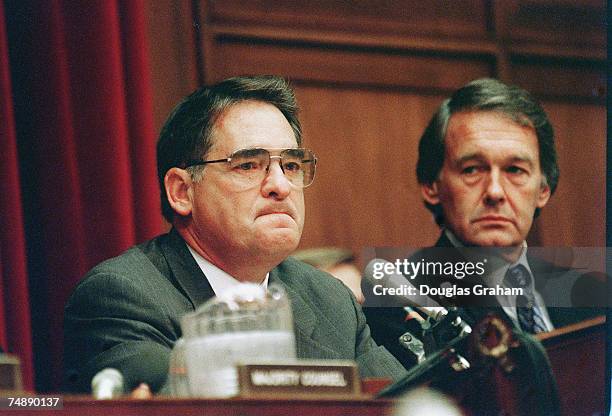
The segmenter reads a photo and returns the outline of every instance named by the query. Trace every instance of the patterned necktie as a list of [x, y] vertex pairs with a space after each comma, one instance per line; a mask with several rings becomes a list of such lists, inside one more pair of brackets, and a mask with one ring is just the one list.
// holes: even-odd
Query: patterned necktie
[[541, 309], [535, 305], [535, 296], [531, 288], [532, 277], [528, 270], [524, 266], [519, 264], [519, 265], [509, 268], [505, 276], [504, 281], [505, 286], [511, 288], [523, 288], [523, 295], [517, 296], [516, 301], [518, 320], [521, 328], [525, 331], [533, 334], [541, 332], [545, 332], [547, 327], [543, 319]]

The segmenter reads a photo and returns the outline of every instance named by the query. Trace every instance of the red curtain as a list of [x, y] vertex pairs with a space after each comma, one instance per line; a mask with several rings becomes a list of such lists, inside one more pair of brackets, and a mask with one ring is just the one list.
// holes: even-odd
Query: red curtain
[[[4, 20], [9, 30], [10, 67], [15, 94], [13, 102], [18, 144], [9, 147], [17, 154], [23, 183], [13, 194], [24, 199], [27, 252], [37, 383], [38, 390], [59, 389], [62, 369], [62, 332], [63, 306], [78, 280], [94, 265], [162, 231], [155, 167], [155, 135], [152, 116], [152, 97], [147, 50], [143, 0], [85, 2], [54, 0], [23, 2], [6, 0], [7, 12]], [[22, 304], [27, 305], [27, 282], [24, 271], [19, 288], [23, 293]], [[13, 320], [14, 310], [9, 308], [1, 318], [6, 322]], [[2, 207], [1, 217], [10, 217], [12, 212]], [[23, 337], [29, 336], [29, 329], [23, 325]], [[22, 260], [26, 253], [22, 247], [20, 254]], [[11, 102], [6, 100], [4, 105], [10, 108]]]
[[[25, 387], [31, 389], [33, 385], [33, 369], [30, 312], [28, 297], [28, 289], [24, 227], [17, 154], [15, 126], [12, 103], [12, 96], [8, 58], [8, 44], [4, 24], [0, 30], [0, 141], [4, 150], [0, 154], [0, 231], [0, 302], [0, 345], [4, 351], [17, 354], [21, 358], [23, 373], [23, 380]], [[4, 22], [4, 8], [0, 2], [0, 22]]]

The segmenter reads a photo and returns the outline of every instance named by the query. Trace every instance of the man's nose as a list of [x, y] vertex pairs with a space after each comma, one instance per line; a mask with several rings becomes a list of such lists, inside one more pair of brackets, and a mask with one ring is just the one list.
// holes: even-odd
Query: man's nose
[[495, 205], [501, 202], [505, 199], [505, 190], [503, 184], [503, 178], [500, 171], [496, 170], [492, 170], [490, 174], [486, 186], [484, 198], [485, 204], [490, 205]]
[[280, 158], [271, 158], [267, 173], [262, 184], [261, 189], [262, 195], [265, 197], [271, 197], [280, 200], [284, 199], [289, 195], [292, 190], [292, 185], [285, 175], [281, 167], [281, 162]]

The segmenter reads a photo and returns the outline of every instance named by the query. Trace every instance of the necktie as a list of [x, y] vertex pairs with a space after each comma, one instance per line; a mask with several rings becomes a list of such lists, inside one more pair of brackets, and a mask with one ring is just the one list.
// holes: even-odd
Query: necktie
[[531, 288], [532, 277], [528, 270], [524, 266], [519, 264], [513, 267], [509, 268], [505, 276], [504, 283], [506, 287], [515, 288], [523, 288], [523, 295], [517, 296], [516, 301], [518, 320], [521, 328], [525, 331], [533, 334], [546, 331], [546, 325], [543, 319], [541, 309], [535, 305], [535, 296]]

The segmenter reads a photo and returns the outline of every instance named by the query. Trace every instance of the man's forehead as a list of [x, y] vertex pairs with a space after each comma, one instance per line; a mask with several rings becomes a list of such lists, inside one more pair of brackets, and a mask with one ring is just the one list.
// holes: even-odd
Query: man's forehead
[[535, 130], [526, 116], [522, 115], [513, 116], [502, 111], [494, 110], [466, 110], [453, 113], [449, 118], [446, 130], [446, 135], [448, 135], [450, 129], [470, 131], [468, 130], [493, 129], [513, 128], [515, 129], [535, 132]]
[[241, 126], [258, 127], [263, 121], [270, 122], [278, 122], [290, 126], [284, 115], [275, 105], [267, 102], [256, 100], [244, 100], [232, 104], [226, 107], [217, 115], [213, 126], [217, 129], [224, 129], [231, 128], [237, 124]]
[[298, 146], [295, 135], [288, 121], [279, 109], [272, 104], [260, 101], [248, 100], [233, 104], [216, 117], [211, 133], [211, 150], [222, 150], [227, 153], [246, 148], [290, 148]]
[[491, 154], [505, 155], [507, 157], [526, 159], [533, 159], [538, 157], [538, 141], [533, 127], [523, 125], [504, 114], [491, 111], [480, 111], [478, 112], [464, 112], [453, 114], [449, 121], [445, 139], [445, 154], [452, 154], [454, 158], [463, 158], [485, 157]]

